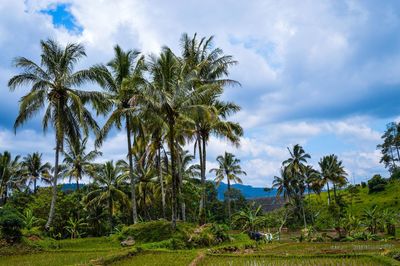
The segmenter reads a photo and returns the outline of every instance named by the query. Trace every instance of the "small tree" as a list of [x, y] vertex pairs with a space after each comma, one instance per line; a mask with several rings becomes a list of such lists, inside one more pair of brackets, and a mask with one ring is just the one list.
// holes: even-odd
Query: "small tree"
[[22, 236], [21, 230], [23, 226], [23, 222], [16, 212], [13, 211], [7, 208], [3, 208], [5, 209], [0, 209], [0, 219], [1, 237], [5, 239], [8, 243], [15, 243], [20, 241]]
[[368, 182], [369, 193], [373, 193], [385, 190], [385, 187], [387, 183], [387, 180], [381, 177], [381, 175], [377, 174], [373, 176]]

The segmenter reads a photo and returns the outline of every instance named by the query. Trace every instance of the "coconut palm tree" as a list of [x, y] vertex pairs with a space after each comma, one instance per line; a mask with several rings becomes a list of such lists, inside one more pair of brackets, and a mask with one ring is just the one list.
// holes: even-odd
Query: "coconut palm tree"
[[[205, 189], [206, 155], [206, 149], [210, 135], [214, 134], [220, 137], [225, 137], [235, 145], [239, 145], [239, 137], [243, 135], [243, 131], [239, 124], [226, 121], [227, 116], [239, 111], [241, 108], [233, 103], [227, 103], [219, 101], [220, 93], [218, 89], [211, 97], [203, 99], [201, 104], [208, 106], [212, 109], [212, 115], [207, 115], [207, 113], [197, 112], [192, 115], [195, 122], [194, 136], [195, 140], [195, 151], [197, 146], [199, 154], [200, 170], [202, 186], [202, 195], [200, 203], [200, 225], [205, 223], [205, 198], [206, 193]], [[213, 41], [213, 37], [197, 39], [197, 33], [191, 39], [185, 32], [181, 38], [182, 59], [185, 65], [184, 69], [189, 72], [194, 70], [197, 80], [194, 84], [194, 89], [205, 84], [210, 84], [222, 87], [226, 85], [236, 85], [240, 83], [226, 78], [227, 77], [229, 68], [238, 63], [229, 55], [224, 55], [222, 49], [214, 47]]]
[[215, 173], [216, 177], [215, 179], [217, 186], [226, 178], [227, 182], [228, 194], [227, 202], [228, 204], [228, 217], [231, 218], [231, 204], [230, 200], [231, 186], [231, 182], [242, 183], [242, 181], [239, 177], [239, 175], [246, 175], [246, 172], [242, 170], [240, 164], [240, 160], [236, 158], [233, 154], [226, 152], [223, 156], [221, 155], [217, 157], [217, 161], [219, 165], [219, 168], [214, 168], [210, 170], [210, 173]]
[[50, 163], [47, 162], [43, 164], [42, 161], [42, 154], [38, 152], [34, 152], [36, 153], [29, 154], [25, 157], [23, 158], [22, 165], [23, 169], [23, 173], [25, 177], [28, 181], [28, 185], [32, 184], [33, 182], [33, 190], [35, 194], [37, 190], [37, 182], [42, 176], [44, 174], [49, 171], [50, 171], [51, 167]]
[[273, 179], [272, 187], [277, 189], [276, 197], [279, 198], [282, 193], [283, 197], [286, 202], [290, 197], [293, 192], [292, 193], [291, 182], [291, 178], [289, 172], [288, 172], [286, 167], [282, 167], [280, 171], [280, 176], [274, 176], [274, 181]]
[[70, 183], [72, 178], [74, 178], [76, 182], [76, 187], [79, 192], [79, 182], [85, 174], [89, 176], [93, 174], [93, 162], [97, 157], [102, 155], [102, 153], [96, 150], [86, 152], [86, 148], [88, 137], [86, 137], [81, 141], [76, 141], [74, 142], [68, 139], [67, 140], [67, 149], [64, 153], [64, 159], [63, 161], [67, 168], [66, 176], [70, 176]]
[[290, 181], [291, 197], [294, 201], [293, 201], [301, 210], [303, 218], [305, 229], [307, 226], [305, 213], [304, 206], [304, 194], [306, 187], [307, 172], [306, 174], [307, 167], [306, 166], [307, 160], [312, 157], [308, 154], [307, 154], [301, 145], [297, 144], [293, 146], [293, 149], [287, 148], [289, 152], [290, 157], [282, 163], [282, 167], [284, 167], [290, 177]]
[[169, 148], [171, 159], [172, 189], [172, 227], [176, 229], [177, 211], [177, 192], [179, 179], [177, 169], [176, 135], [179, 125], [193, 122], [189, 114], [196, 112], [206, 112], [206, 106], [199, 104], [201, 98], [209, 97], [215, 89], [208, 86], [201, 86], [195, 91], [191, 89], [194, 81], [193, 75], [186, 74], [182, 69], [182, 63], [176, 55], [168, 48], [164, 47], [159, 57], [152, 56], [149, 65], [152, 81], [146, 88], [145, 92], [141, 94], [142, 101], [147, 111], [157, 115], [164, 121], [167, 128], [167, 143]]
[[[132, 120], [135, 116], [136, 108], [135, 100], [136, 91], [145, 81], [143, 74], [145, 70], [144, 56], [139, 57], [140, 52], [133, 50], [123, 51], [118, 45], [114, 47], [114, 57], [106, 66], [102, 65], [98, 65], [93, 68], [97, 74], [97, 81], [107, 93], [108, 97], [112, 102], [114, 108], [105, 124], [99, 134], [96, 141], [96, 145], [100, 146], [107, 136], [112, 127], [115, 126], [119, 129], [125, 128], [127, 139], [127, 149], [131, 190], [131, 196], [132, 218], [133, 224], [138, 222], [137, 213], [135, 187], [135, 180], [133, 170], [132, 145], [131, 134], [133, 129]], [[129, 79], [129, 86], [124, 86]]]
[[322, 157], [319, 162], [319, 166], [320, 166], [323, 184], [327, 186], [328, 198], [328, 205], [330, 204], [331, 200], [329, 182], [331, 182], [334, 186], [334, 191], [335, 201], [337, 197], [336, 192], [336, 185], [342, 186], [347, 183], [347, 174], [341, 161], [339, 161], [337, 156], [333, 154], [326, 156]]
[[20, 156], [19, 155], [13, 158], [10, 152], [5, 151], [2, 153], [0, 153], [0, 196], [2, 200], [3, 204], [5, 204], [7, 200], [8, 196], [8, 190], [13, 187], [17, 187], [23, 183], [20, 161], [19, 163]]
[[85, 51], [83, 46], [79, 44], [67, 44], [64, 48], [52, 40], [40, 41], [42, 51], [41, 56], [41, 62], [38, 64], [24, 57], [19, 57], [15, 59], [15, 66], [22, 69], [22, 73], [11, 78], [7, 84], [12, 92], [18, 87], [26, 85], [30, 85], [30, 91], [20, 99], [20, 109], [14, 125], [15, 130], [45, 107], [44, 117], [42, 121], [43, 129], [46, 132], [50, 125], [55, 129], [55, 176], [53, 184], [51, 205], [47, 222], [45, 227], [48, 229], [52, 222], [54, 216], [57, 193], [57, 179], [59, 164], [59, 155], [63, 148], [64, 141], [66, 137], [72, 140], [76, 140], [80, 139], [82, 129], [86, 136], [90, 128], [97, 132], [98, 128], [97, 124], [93, 118], [91, 113], [85, 106], [86, 102], [90, 102], [97, 108], [104, 106], [102, 93], [91, 91], [82, 91], [74, 88], [81, 86], [86, 81], [94, 79], [95, 75], [94, 71], [88, 70], [80, 70], [74, 73], [74, 66], [82, 57], [86, 56]]
[[94, 181], [99, 187], [90, 192], [84, 199], [88, 207], [91, 207], [95, 205], [105, 205], [108, 210], [109, 216], [109, 221], [112, 232], [113, 228], [113, 216], [116, 210], [118, 203], [124, 206], [129, 206], [130, 202], [128, 197], [121, 189], [121, 187], [126, 180], [128, 176], [124, 174], [119, 166], [115, 166], [114, 161], [108, 161], [97, 170], [94, 176]]

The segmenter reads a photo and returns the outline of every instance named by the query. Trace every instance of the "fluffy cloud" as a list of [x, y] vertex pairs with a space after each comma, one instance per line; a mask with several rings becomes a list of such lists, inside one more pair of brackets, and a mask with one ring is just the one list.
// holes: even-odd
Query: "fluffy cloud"
[[[25, 130], [14, 137], [10, 130], [17, 111], [17, 102], [26, 90], [10, 93], [5, 89], [7, 80], [17, 71], [11, 67], [11, 59], [19, 54], [39, 61], [39, 40], [51, 37], [63, 42], [83, 42], [87, 49], [88, 58], [80, 63], [79, 67], [108, 61], [112, 54], [112, 46], [118, 42], [123, 48], [135, 48], [147, 53], [157, 52], [163, 44], [177, 50], [179, 46], [178, 39], [182, 32], [216, 35], [215, 41], [226, 53], [233, 54], [240, 64], [231, 70], [231, 77], [241, 82], [242, 86], [227, 89], [224, 98], [239, 103], [244, 109], [232, 118], [243, 125], [246, 133], [238, 150], [220, 139], [211, 139], [208, 152], [209, 165], [215, 165], [214, 158], [226, 150], [233, 152], [242, 159], [244, 168], [250, 174], [244, 179], [247, 184], [268, 185], [279, 169], [280, 162], [287, 156], [286, 147], [298, 143], [304, 145], [315, 157], [311, 163], [315, 164], [318, 157], [328, 153], [336, 153], [343, 158], [347, 168], [360, 178], [383, 170], [378, 161], [379, 155], [375, 148], [385, 123], [393, 120], [400, 110], [398, 103], [400, 78], [400, 38], [397, 33], [400, 26], [400, 8], [397, 2], [376, 3], [372, 1], [357, 2], [348, 0], [332, 1], [237, 1], [233, 2], [219, 1], [133, 1], [59, 0], [19, 1], [5, 0], [0, 4], [1, 17], [0, 22], [0, 82], [3, 88], [0, 92], [0, 149], [9, 149], [23, 154], [30, 150], [42, 148], [51, 155], [51, 145], [40, 137], [40, 119], [36, 118], [25, 126]], [[111, 135], [102, 148], [104, 153], [102, 160], [125, 157], [124, 133]], [[42, 11], [56, 8], [59, 3], [66, 5], [80, 33], [53, 23], [53, 17]], [[29, 146], [24, 136], [37, 140]]]

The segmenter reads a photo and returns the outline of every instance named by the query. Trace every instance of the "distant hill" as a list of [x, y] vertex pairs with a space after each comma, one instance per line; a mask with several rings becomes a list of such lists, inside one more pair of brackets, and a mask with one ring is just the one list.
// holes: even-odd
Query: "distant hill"
[[[234, 184], [230, 187], [240, 190], [246, 199], [262, 198], [267, 197], [274, 197], [276, 194], [276, 189], [273, 189], [267, 192], [263, 188], [259, 187], [255, 187], [248, 185], [238, 184]], [[221, 182], [219, 186], [217, 187], [218, 195], [218, 199], [223, 201], [224, 197], [224, 193], [227, 189], [227, 184]]]
[[[264, 191], [264, 188], [258, 187], [254, 187], [249, 185], [237, 184], [233, 184], [232, 187], [236, 189], [240, 190], [246, 199], [253, 199], [257, 198], [274, 197], [276, 194], [276, 189], [273, 189], [269, 191], [268, 192]], [[221, 182], [219, 186], [217, 188], [218, 196], [217, 196], [219, 200], [223, 200], [224, 198], [224, 193], [227, 189], [227, 184]], [[76, 184], [74, 183], [65, 183], [61, 185], [61, 190], [64, 191], [75, 191], [76, 189]], [[80, 184], [80, 188], [81, 187], [85, 186], [85, 184]]]
[[[61, 184], [61, 190], [65, 192], [68, 191], [75, 191], [77, 188], [76, 183], [63, 183], [65, 184]], [[86, 184], [80, 184], [80, 188], [81, 188]]]

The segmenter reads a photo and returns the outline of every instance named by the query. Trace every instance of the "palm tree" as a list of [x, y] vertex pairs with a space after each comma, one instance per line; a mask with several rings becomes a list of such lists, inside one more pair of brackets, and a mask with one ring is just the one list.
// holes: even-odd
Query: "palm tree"
[[167, 129], [167, 141], [170, 153], [171, 159], [172, 189], [172, 227], [176, 229], [177, 209], [177, 197], [178, 181], [176, 143], [176, 134], [179, 125], [193, 122], [189, 115], [195, 112], [206, 112], [206, 106], [199, 104], [201, 98], [207, 97], [214, 91], [207, 86], [203, 86], [195, 91], [191, 89], [193, 85], [193, 76], [185, 74], [182, 70], [182, 64], [178, 57], [168, 48], [164, 47], [159, 57], [152, 57], [149, 65], [152, 81], [141, 96], [146, 111], [158, 115], [161, 120], [165, 121], [165, 125]]
[[304, 207], [304, 200], [303, 196], [306, 188], [306, 167], [307, 159], [310, 159], [312, 157], [306, 153], [302, 146], [298, 144], [294, 145], [292, 150], [287, 148], [290, 154], [290, 158], [289, 158], [282, 163], [282, 166], [286, 168], [285, 170], [289, 175], [291, 179], [290, 182], [290, 187], [293, 193], [294, 202], [299, 204], [302, 212], [303, 220], [305, 229], [307, 226], [306, 219]]
[[240, 183], [241, 185], [242, 181], [238, 175], [246, 175], [246, 172], [242, 170], [239, 164], [240, 160], [236, 158], [232, 153], [225, 152], [224, 156], [220, 155], [216, 159], [219, 165], [219, 168], [214, 168], [210, 170], [210, 173], [213, 172], [216, 174], [215, 182], [216, 181], [218, 187], [219, 185], [226, 177], [228, 189], [228, 195], [227, 199], [228, 207], [228, 216], [230, 220], [231, 214], [231, 204], [230, 200], [231, 186], [231, 182]]
[[124, 206], [129, 206], [129, 199], [127, 195], [120, 189], [124, 182], [126, 181], [127, 177], [122, 171], [120, 167], [114, 165], [113, 161], [108, 161], [97, 170], [94, 176], [94, 182], [99, 185], [99, 187], [90, 192], [84, 199], [88, 206], [89, 207], [97, 205], [104, 205], [108, 208], [109, 216], [109, 221], [112, 232], [113, 229], [113, 216], [115, 212], [118, 203]]
[[19, 155], [13, 158], [10, 152], [6, 151], [0, 154], [0, 196], [2, 200], [3, 204], [5, 204], [7, 200], [8, 196], [8, 190], [12, 187], [18, 186], [22, 183], [20, 162], [19, 161], [20, 157]]
[[67, 167], [67, 171], [65, 174], [71, 178], [75, 178], [77, 190], [79, 191], [79, 180], [82, 180], [83, 175], [89, 175], [89, 176], [93, 174], [93, 161], [97, 158], [95, 157], [101, 156], [102, 153], [96, 150], [91, 151], [86, 154], [86, 148], [88, 137], [86, 137], [81, 141], [76, 141], [74, 142], [68, 139], [67, 140], [67, 151], [64, 152], [64, 158], [63, 162]]
[[274, 181], [273, 179], [272, 187], [277, 189], [276, 197], [279, 198], [282, 193], [283, 197], [286, 202], [290, 197], [292, 193], [291, 182], [291, 178], [288, 172], [286, 167], [282, 167], [280, 171], [281, 172], [280, 176], [274, 176]]
[[47, 162], [43, 164], [42, 161], [42, 154], [38, 152], [34, 152], [36, 153], [29, 154], [25, 157], [23, 158], [22, 165], [25, 178], [28, 180], [29, 184], [33, 183], [34, 190], [33, 188], [34, 193], [36, 193], [37, 189], [37, 182], [42, 176], [44, 174], [49, 171], [50, 171], [51, 167], [50, 163]]
[[311, 189], [314, 193], [320, 194], [321, 191], [323, 186], [322, 183], [322, 181], [321, 174], [317, 171], [310, 165], [306, 165], [304, 169], [303, 174], [305, 178], [305, 182], [307, 187], [307, 191], [310, 196]]
[[50, 124], [55, 130], [56, 143], [55, 148], [55, 176], [52, 186], [52, 196], [48, 219], [45, 227], [48, 229], [52, 222], [54, 216], [57, 193], [57, 179], [59, 164], [59, 154], [63, 149], [63, 144], [66, 137], [72, 140], [78, 140], [81, 136], [81, 128], [87, 136], [89, 128], [94, 129], [97, 133], [98, 127], [89, 110], [85, 108], [85, 103], [90, 102], [97, 108], [102, 106], [103, 95], [99, 92], [80, 91], [74, 88], [82, 85], [85, 81], [92, 80], [95, 76], [94, 71], [88, 70], [80, 70], [74, 73], [74, 66], [82, 57], [86, 56], [85, 51], [83, 46], [79, 44], [68, 44], [63, 48], [56, 42], [52, 40], [40, 41], [42, 51], [40, 65], [24, 57], [19, 57], [15, 59], [15, 66], [22, 69], [22, 73], [11, 78], [8, 83], [10, 90], [14, 91], [17, 87], [25, 85], [31, 85], [31, 89], [26, 95], [21, 98], [19, 114], [14, 125], [15, 130], [38, 112], [45, 106], [44, 116], [42, 121], [43, 129], [46, 132]]
[[[206, 148], [211, 134], [226, 138], [236, 145], [239, 145], [239, 137], [243, 135], [243, 131], [239, 124], [226, 121], [227, 116], [239, 111], [240, 107], [231, 102], [226, 103], [218, 100], [221, 92], [217, 89], [211, 97], [202, 99], [201, 104], [208, 106], [212, 110], [212, 115], [207, 115], [207, 113], [197, 112], [193, 114], [195, 125], [194, 135], [195, 139], [195, 149], [198, 148], [201, 174], [202, 191], [202, 195], [200, 203], [200, 225], [205, 223], [205, 198], [206, 193], [205, 189], [206, 155]], [[189, 72], [194, 70], [197, 79], [193, 87], [195, 90], [200, 86], [207, 84], [222, 87], [226, 85], [235, 85], [240, 83], [225, 78], [228, 74], [229, 67], [238, 63], [229, 55], [224, 55], [222, 49], [213, 47], [213, 36], [207, 38], [203, 37], [198, 41], [196, 33], [191, 39], [186, 33], [181, 36], [182, 59], [185, 65], [185, 70]]]
[[319, 163], [321, 170], [323, 185], [327, 184], [328, 198], [328, 206], [331, 202], [329, 182], [332, 182], [334, 185], [334, 192], [335, 200], [337, 199], [336, 192], [336, 185], [342, 186], [347, 183], [347, 177], [346, 179], [347, 174], [345, 171], [341, 161], [339, 161], [337, 156], [333, 154], [330, 155], [322, 157]]
[[193, 155], [189, 154], [189, 151], [185, 150], [181, 148], [177, 149], [178, 153], [177, 160], [178, 164], [177, 168], [179, 179], [179, 189], [181, 197], [180, 198], [181, 210], [182, 220], [186, 222], [186, 205], [185, 201], [187, 201], [184, 196], [181, 192], [183, 188], [184, 183], [186, 183], [191, 179], [200, 176], [199, 169], [199, 165], [197, 164], [191, 164], [191, 163], [194, 159]]
[[[145, 82], [143, 75], [145, 68], [144, 56], [138, 57], [140, 52], [133, 50], [123, 51], [118, 45], [114, 47], [114, 57], [107, 65], [110, 69], [103, 65], [99, 65], [94, 67], [96, 73], [98, 74], [97, 79], [98, 82], [108, 94], [108, 98], [113, 102], [114, 109], [100, 132], [96, 141], [96, 145], [100, 146], [107, 136], [109, 132], [114, 125], [120, 130], [123, 126], [122, 124], [124, 121], [127, 138], [127, 145], [131, 191], [132, 220], [134, 224], [138, 222], [137, 213], [135, 187], [135, 180], [133, 172], [133, 166], [131, 133], [133, 129], [132, 124], [132, 120], [135, 114], [136, 108], [134, 100], [137, 88]], [[123, 86], [129, 80], [129, 86]]]

